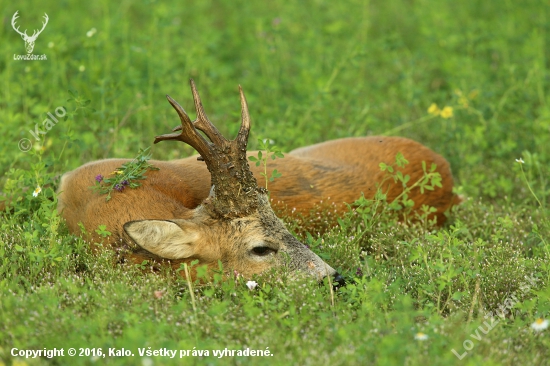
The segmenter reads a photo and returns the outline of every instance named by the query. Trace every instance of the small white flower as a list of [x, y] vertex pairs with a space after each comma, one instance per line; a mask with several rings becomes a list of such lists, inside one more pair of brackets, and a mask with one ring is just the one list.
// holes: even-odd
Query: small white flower
[[92, 28], [86, 33], [87, 37], [91, 38], [89, 37], [91, 37], [97, 32], [96, 28]]
[[80, 65], [79, 67], [79, 71], [82, 72], [86, 71], [85, 70], [85, 66], [84, 65]]
[[256, 281], [248, 281], [246, 284], [249, 289], [252, 290], [258, 285]]
[[33, 195], [35, 197], [37, 197], [41, 192], [41, 188], [40, 186], [36, 186], [38, 187], [34, 190]]
[[415, 340], [424, 341], [428, 339], [428, 335], [424, 333], [420, 332], [419, 332], [415, 334], [414, 338]]
[[540, 318], [538, 319], [529, 326], [536, 331], [541, 331], [549, 327], [549, 321], [545, 319]]
[[521, 164], [524, 164], [524, 162], [522, 158], [518, 158], [520, 159], [515, 159], [515, 161]]

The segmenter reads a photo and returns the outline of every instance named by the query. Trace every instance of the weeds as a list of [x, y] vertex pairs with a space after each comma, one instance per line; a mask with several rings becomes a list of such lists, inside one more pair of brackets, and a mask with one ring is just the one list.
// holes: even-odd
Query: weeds
[[277, 178], [283, 176], [275, 169], [268, 174], [268, 163], [269, 159], [274, 160], [277, 158], [284, 158], [284, 155], [278, 147], [274, 145], [272, 140], [266, 139], [258, 139], [259, 146], [259, 150], [256, 157], [253, 156], [249, 156], [249, 160], [257, 166], [263, 165], [264, 171], [260, 174], [264, 177], [265, 181], [265, 189], [268, 190], [268, 182], [273, 182]]
[[147, 148], [139, 150], [137, 157], [121, 166], [111, 173], [112, 177], [108, 178], [98, 175], [95, 178], [95, 185], [89, 187], [101, 194], [107, 194], [106, 201], [110, 201], [113, 191], [122, 192], [126, 187], [133, 189], [137, 188], [142, 185], [137, 181], [148, 178], [144, 174], [149, 170], [157, 170], [159, 169], [147, 162], [152, 157], [149, 153], [150, 147]]

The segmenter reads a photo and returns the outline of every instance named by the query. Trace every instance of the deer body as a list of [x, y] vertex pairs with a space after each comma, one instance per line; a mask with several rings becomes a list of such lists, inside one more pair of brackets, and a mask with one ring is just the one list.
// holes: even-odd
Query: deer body
[[[426, 147], [409, 139], [394, 137], [372, 137], [340, 139], [294, 150], [281, 159], [268, 161], [268, 171], [275, 169], [282, 173], [281, 177], [269, 183], [270, 198], [264, 188], [259, 188], [256, 181], [265, 182], [261, 174], [263, 167], [248, 166], [246, 153], [247, 123], [246, 101], [241, 91], [243, 122], [237, 139], [229, 142], [223, 138], [207, 119], [193, 83], [192, 88], [197, 110], [197, 121], [191, 122], [181, 107], [169, 97], [170, 102], [178, 112], [182, 121], [182, 133], [159, 136], [155, 141], [175, 139], [187, 142], [197, 150], [205, 161], [198, 161], [197, 156], [171, 161], [149, 161], [157, 170], [148, 171], [139, 188], [113, 193], [110, 200], [90, 189], [97, 175], [107, 176], [130, 160], [126, 159], [109, 159], [88, 163], [64, 175], [61, 182], [58, 209], [66, 220], [71, 233], [81, 234], [79, 223], [83, 225], [91, 242], [101, 242], [102, 238], [95, 232], [99, 225], [106, 225], [106, 229], [112, 233], [106, 244], [118, 249], [124, 249], [128, 260], [140, 264], [144, 259], [169, 260], [174, 269], [195, 259], [211, 268], [218, 268], [218, 261], [246, 276], [261, 272], [276, 265], [285, 265], [291, 270], [297, 270], [318, 278], [329, 275], [340, 276], [333, 269], [291, 235], [274, 213], [270, 203], [276, 208], [286, 208], [291, 212], [307, 214], [321, 202], [333, 203], [337, 211], [344, 211], [346, 203], [353, 203], [362, 193], [368, 198], [373, 197], [379, 184], [386, 182], [380, 188], [387, 194], [389, 202], [403, 191], [403, 185], [384, 180], [385, 173], [380, 171], [379, 163], [392, 164], [400, 151], [410, 162], [402, 170], [403, 175], [410, 175], [412, 183], [423, 177], [422, 162], [429, 166], [434, 162], [442, 178], [442, 187], [421, 196], [417, 189], [410, 192], [417, 209], [426, 204], [437, 209], [434, 215], [440, 224], [445, 220], [444, 212], [450, 208], [455, 199], [452, 190], [452, 177], [446, 160]], [[212, 142], [206, 141], [194, 128], [204, 132]], [[255, 156], [258, 152], [249, 152], [248, 156]]]
[[[439, 225], [444, 222], [446, 212], [454, 202], [452, 190], [453, 183], [449, 165], [445, 159], [419, 143], [400, 137], [374, 137], [340, 139], [297, 149], [285, 155], [283, 159], [268, 161], [268, 170], [276, 169], [283, 175], [268, 184], [272, 206], [298, 214], [307, 215], [322, 202], [333, 204], [338, 211], [345, 211], [345, 203], [353, 203], [363, 193], [367, 199], [373, 197], [385, 174], [379, 167], [380, 161], [390, 165], [400, 151], [409, 161], [402, 173], [411, 176], [411, 182], [417, 181], [423, 174], [421, 163], [425, 161], [428, 167], [435, 162], [442, 177], [442, 187], [426, 194], [420, 194], [417, 189], [412, 199], [415, 203], [414, 209], [418, 209], [424, 204], [437, 208], [435, 215]], [[120, 237], [124, 223], [134, 220], [147, 219], [174, 219], [183, 217], [208, 197], [210, 190], [210, 175], [204, 162], [197, 160], [197, 155], [188, 158], [171, 161], [149, 161], [160, 170], [149, 172], [141, 187], [134, 190], [128, 189], [121, 193], [114, 193], [111, 202], [105, 202], [105, 197], [89, 189], [98, 173], [106, 177], [129, 159], [108, 159], [89, 163], [64, 175], [60, 189], [62, 193], [60, 207], [66, 211], [65, 215], [70, 231], [79, 232], [78, 223], [82, 222], [96, 241], [100, 241], [94, 230], [100, 225], [107, 225], [107, 230]], [[390, 202], [403, 191], [399, 186], [388, 182], [388, 187], [380, 187], [387, 195]], [[260, 174], [263, 168], [254, 165], [249, 167], [258, 181], [262, 183], [264, 179]], [[257, 152], [251, 151], [248, 156], [256, 156]]]
[[[440, 225], [445, 219], [444, 213], [453, 205], [452, 180], [449, 166], [446, 160], [426, 147], [409, 139], [397, 137], [366, 137], [335, 140], [291, 151], [282, 159], [269, 161], [268, 170], [277, 169], [283, 175], [269, 184], [272, 206], [291, 213], [307, 215], [318, 206], [320, 202], [331, 203], [338, 212], [345, 212], [345, 203], [353, 203], [362, 193], [368, 198], [372, 198], [385, 173], [380, 170], [379, 162], [391, 164], [396, 154], [401, 151], [409, 161], [402, 174], [410, 174], [412, 183], [422, 177], [421, 161], [438, 164], [438, 171], [442, 176], [442, 187], [426, 194], [418, 194], [412, 197], [415, 202], [414, 208], [419, 209], [423, 203], [438, 209], [435, 215]], [[71, 232], [80, 232], [79, 225], [81, 221], [89, 233], [92, 242], [100, 242], [101, 238], [93, 231], [100, 225], [106, 225], [109, 232], [113, 233], [113, 243], [124, 239], [124, 224], [131, 221], [148, 219], [167, 220], [191, 218], [193, 211], [208, 197], [210, 190], [210, 174], [204, 162], [197, 160], [197, 155], [188, 158], [171, 161], [150, 161], [159, 171], [149, 171], [141, 187], [114, 193], [110, 201], [106, 202], [105, 197], [90, 189], [97, 174], [106, 176], [130, 160], [126, 159], [111, 159], [92, 162], [64, 175], [60, 188], [60, 208]], [[386, 188], [389, 202], [403, 191], [398, 185], [389, 184]], [[251, 166], [251, 170], [258, 181], [263, 182], [262, 167]], [[134, 255], [134, 261], [139, 263], [149, 257], [143, 253]], [[218, 232], [219, 237], [227, 236], [227, 232]], [[256, 156], [257, 152], [251, 151], [248, 156]], [[215, 247], [212, 243], [203, 248]]]

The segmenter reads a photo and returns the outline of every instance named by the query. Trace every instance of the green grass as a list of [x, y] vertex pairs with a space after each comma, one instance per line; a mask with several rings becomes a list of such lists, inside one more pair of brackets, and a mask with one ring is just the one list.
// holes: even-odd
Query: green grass
[[[209, 357], [186, 357], [183, 364], [328, 364], [487, 365], [545, 364], [550, 357], [549, 329], [538, 333], [529, 327], [538, 318], [550, 318], [550, 169], [550, 70], [550, 7], [539, 1], [344, 1], [244, 1], [130, 2], [27, 1], [20, 4], [1, 0], [0, 53], [0, 186], [5, 195], [25, 198], [15, 203], [15, 212], [0, 216], [0, 365], [81, 364], [181, 364], [180, 358], [138, 356], [138, 349], [209, 350]], [[357, 210], [324, 236], [304, 236], [303, 240], [350, 279], [348, 286], [333, 294], [327, 284], [288, 280], [284, 271], [269, 273], [256, 279], [260, 286], [251, 292], [240, 278], [193, 287], [193, 298], [184, 279], [116, 264], [113, 254], [90, 255], [87, 244], [69, 234], [55, 211], [56, 176], [89, 161], [109, 157], [131, 157], [152, 144], [153, 138], [179, 124], [177, 117], [163, 95], [168, 94], [193, 114], [188, 78], [195, 79], [208, 115], [226, 137], [237, 134], [240, 111], [238, 85], [244, 86], [253, 122], [249, 149], [258, 148], [257, 139], [272, 138], [284, 151], [322, 141], [348, 136], [399, 135], [418, 140], [447, 158], [452, 166], [458, 192], [467, 199], [451, 213], [448, 225], [439, 230], [396, 224], [387, 211], [373, 213], [370, 202], [361, 201]], [[10, 356], [13, 349], [71, 348], [125, 348], [135, 353], [135, 357], [75, 357], [26, 359]], [[47, 54], [48, 61], [14, 61], [13, 54], [25, 54], [24, 44], [9, 22], [18, 9], [20, 29], [38, 29], [45, 12], [50, 22], [36, 41], [34, 54]], [[151, 148], [154, 159], [172, 159], [190, 155], [194, 150], [181, 144], [162, 143]], [[64, 107], [68, 114], [38, 141], [29, 133], [59, 107]], [[267, 349], [273, 357], [213, 357], [213, 350]], [[452, 119], [427, 113], [431, 104], [453, 107]], [[17, 143], [25, 137], [34, 144], [30, 152], [20, 152]], [[502, 316], [493, 313], [505, 304], [514, 308]], [[31, 195], [36, 185], [46, 186], [36, 198]], [[413, 338], [419, 331], [429, 336], [424, 342]], [[492, 320], [483, 316], [492, 311], [494, 327], [485, 333]]]

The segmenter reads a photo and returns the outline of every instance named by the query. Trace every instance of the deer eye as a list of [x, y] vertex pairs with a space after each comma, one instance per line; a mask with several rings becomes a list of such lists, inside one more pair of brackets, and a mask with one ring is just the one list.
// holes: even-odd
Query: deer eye
[[252, 249], [252, 253], [259, 256], [266, 256], [272, 253], [275, 253], [275, 250], [269, 247], [265, 246], [260, 246]]

